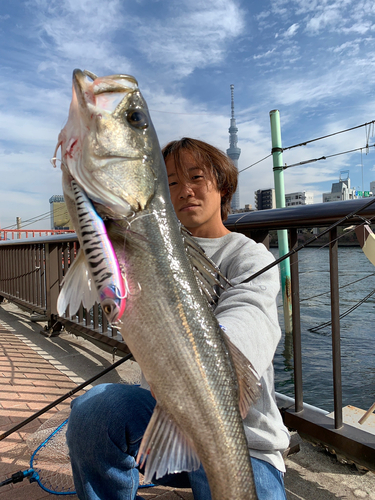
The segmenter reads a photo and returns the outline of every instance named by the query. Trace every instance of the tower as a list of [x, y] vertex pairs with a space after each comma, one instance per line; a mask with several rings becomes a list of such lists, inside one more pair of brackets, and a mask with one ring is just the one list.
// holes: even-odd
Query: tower
[[[231, 115], [230, 128], [228, 129], [230, 138], [229, 137], [229, 142], [230, 146], [227, 150], [227, 154], [231, 159], [238, 171], [238, 160], [241, 153], [241, 149], [237, 147], [238, 139], [237, 134], [238, 130], [234, 114], [234, 84], [230, 85], [231, 91]], [[239, 190], [239, 186], [237, 186], [237, 189], [233, 196], [231, 204], [231, 209], [234, 211], [240, 209]]]

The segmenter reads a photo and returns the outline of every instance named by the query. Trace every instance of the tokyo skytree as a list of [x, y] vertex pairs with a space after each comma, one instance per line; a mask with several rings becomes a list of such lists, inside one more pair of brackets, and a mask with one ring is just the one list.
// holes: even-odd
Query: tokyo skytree
[[[237, 147], [238, 139], [237, 135], [238, 129], [236, 123], [234, 112], [234, 84], [230, 85], [231, 91], [231, 116], [229, 132], [229, 141], [230, 147], [226, 150], [227, 154], [232, 160], [238, 171], [238, 160], [241, 153], [241, 149]], [[239, 189], [239, 184], [237, 189], [233, 196], [231, 203], [231, 207], [232, 211], [238, 210], [240, 208]]]

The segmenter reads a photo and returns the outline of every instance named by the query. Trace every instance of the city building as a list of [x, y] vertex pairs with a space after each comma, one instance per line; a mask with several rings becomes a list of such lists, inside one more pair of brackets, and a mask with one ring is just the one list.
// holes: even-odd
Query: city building
[[51, 229], [57, 229], [61, 230], [74, 229], [67, 210], [63, 195], [54, 195], [49, 199], [50, 207], [50, 219]]
[[244, 208], [240, 208], [234, 211], [232, 209], [232, 213], [241, 213], [250, 212], [254, 211], [251, 204], [245, 204]]
[[[238, 160], [241, 153], [241, 149], [237, 147], [238, 139], [237, 135], [238, 129], [236, 123], [234, 112], [234, 85], [230, 85], [231, 91], [231, 113], [230, 128], [228, 129], [230, 137], [229, 140], [230, 147], [226, 150], [227, 154], [231, 159], [238, 171]], [[240, 209], [239, 185], [238, 184], [237, 189], [232, 198], [231, 205], [232, 213]]]
[[375, 195], [375, 181], [371, 181], [373, 182], [370, 182], [370, 192], [372, 193], [371, 196], [374, 195]]
[[314, 202], [314, 195], [312, 192], [304, 191], [299, 191], [301, 192], [297, 192], [286, 194], [285, 197], [285, 203], [286, 207], [291, 206], [306, 205], [315, 203]]
[[[339, 182], [332, 184], [331, 192], [323, 193], [322, 197], [324, 202], [331, 202], [336, 201], [349, 200], [358, 198], [357, 194], [355, 189], [351, 188], [350, 185], [349, 171], [340, 171], [340, 177]], [[342, 174], [347, 174], [346, 177], [342, 177]]]
[[276, 200], [275, 191], [274, 187], [269, 189], [263, 190], [259, 190], [255, 191], [255, 204], [256, 210], [260, 210], [271, 209], [276, 208]]

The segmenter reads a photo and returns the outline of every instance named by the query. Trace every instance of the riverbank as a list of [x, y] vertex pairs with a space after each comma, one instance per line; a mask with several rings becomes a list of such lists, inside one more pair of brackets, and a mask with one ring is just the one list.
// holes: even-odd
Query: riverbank
[[[43, 325], [30, 322], [30, 315], [8, 303], [0, 305], [0, 338], [2, 352], [0, 358], [0, 390], [2, 395], [0, 406], [0, 431], [4, 432], [56, 399], [83, 381], [91, 377], [112, 363], [112, 355], [102, 351], [89, 342], [65, 332], [56, 337], [48, 337], [40, 333]], [[300, 451], [286, 458], [287, 471], [285, 479], [288, 500], [313, 500], [356, 499], [361, 498], [375, 500], [375, 473], [358, 471], [354, 465], [340, 464], [334, 456], [327, 454], [325, 450], [303, 441], [300, 444]], [[0, 442], [0, 482], [15, 472], [28, 469], [31, 452], [26, 443], [27, 438], [37, 430], [40, 425], [59, 410], [69, 411], [69, 399], [56, 410], [52, 410], [24, 428]], [[0, 500], [38, 500], [56, 497], [42, 490], [36, 483], [30, 485], [26, 479], [21, 483], [0, 488]], [[97, 382], [120, 382], [135, 383], [139, 380], [140, 372], [137, 364], [129, 360]], [[165, 500], [193, 500], [191, 490], [178, 490], [157, 487], [143, 490], [141, 494], [145, 499], [158, 498]], [[66, 498], [78, 499], [75, 495]]]

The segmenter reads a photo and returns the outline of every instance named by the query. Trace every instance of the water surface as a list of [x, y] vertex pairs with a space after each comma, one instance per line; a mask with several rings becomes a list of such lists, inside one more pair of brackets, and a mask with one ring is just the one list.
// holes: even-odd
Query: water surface
[[[308, 330], [312, 327], [316, 327], [330, 319], [330, 294], [325, 292], [329, 292], [329, 248], [306, 248], [299, 251], [302, 348], [303, 378], [304, 401], [329, 411], [333, 410], [332, 353], [331, 326], [326, 327], [315, 333]], [[375, 401], [375, 294], [340, 321], [342, 366], [343, 406], [352, 405], [367, 410]], [[359, 247], [339, 247], [340, 315], [348, 310], [375, 289], [375, 268], [368, 260]], [[294, 398], [293, 379], [293, 360], [292, 337], [283, 332], [282, 338], [277, 350], [274, 363], [275, 371], [276, 390]], [[279, 318], [283, 331], [283, 309], [279, 295]], [[271, 249], [272, 253], [277, 257], [278, 253], [277, 249]]]

